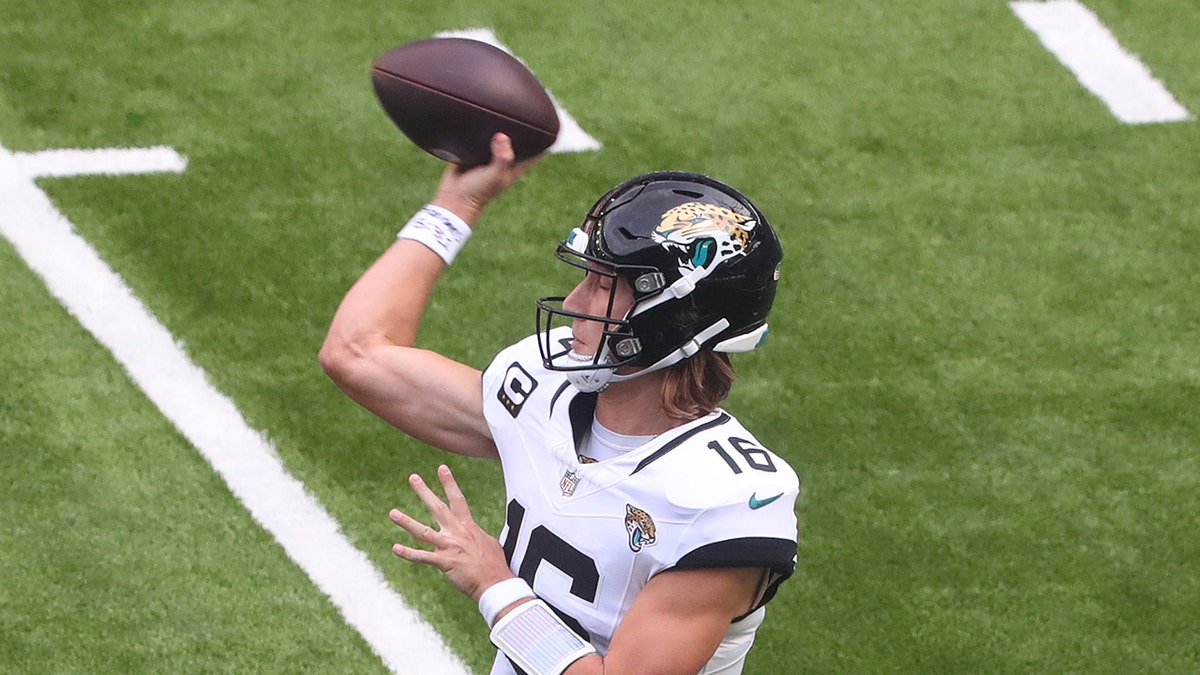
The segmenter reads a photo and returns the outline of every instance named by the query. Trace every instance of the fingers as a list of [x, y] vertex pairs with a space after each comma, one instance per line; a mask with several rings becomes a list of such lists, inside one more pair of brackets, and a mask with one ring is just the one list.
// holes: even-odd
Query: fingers
[[[473, 522], [466, 500], [449, 467], [442, 465], [438, 469], [439, 478], [447, 495], [449, 505], [444, 502], [433, 492], [419, 475], [413, 473], [409, 478], [410, 485], [429, 511], [440, 528], [438, 530], [396, 509], [389, 511], [389, 518], [416, 539], [440, 549], [452, 545], [451, 538], [446, 532], [460, 530], [463, 522]], [[430, 560], [425, 554], [431, 553], [396, 544], [392, 549], [398, 556], [415, 561], [420, 557], [422, 562]]]
[[[423, 542], [439, 547], [445, 544], [444, 537], [431, 527], [416, 520], [396, 509], [392, 509], [389, 513], [389, 518], [395, 523], [415, 538]], [[436, 551], [428, 551], [395, 543], [392, 548], [393, 553], [400, 558], [411, 562], [436, 566], [441, 562]]]
[[448, 466], [442, 464], [438, 469], [438, 475], [446, 495], [450, 510], [454, 514], [461, 520], [473, 520], [466, 498]]
[[517, 162], [511, 139], [507, 135], [498, 133], [490, 139], [491, 158], [488, 164], [470, 167], [449, 165], [445, 169], [432, 203], [453, 212], [469, 224], [473, 224], [490, 201], [514, 184], [536, 160]]
[[530, 160], [522, 162], [516, 161], [515, 151], [510, 137], [502, 133], [496, 133], [490, 141], [491, 159], [483, 168], [487, 174], [486, 183], [489, 194], [489, 200], [515, 183], [534, 161]]
[[492, 157], [490, 164], [503, 168], [507, 168], [515, 163], [515, 152], [512, 145], [511, 139], [506, 135], [502, 133], [497, 133], [492, 138], [490, 142], [490, 146]]
[[474, 521], [468, 504], [449, 467], [442, 465], [438, 469], [438, 475], [448, 502], [443, 502], [428, 486], [420, 475], [414, 474], [409, 477], [410, 485], [442, 529], [453, 528], [469, 521]]
[[517, 164], [511, 138], [502, 133], [495, 133], [489, 143], [491, 158], [487, 164], [479, 165], [463, 165], [451, 164], [447, 165], [443, 172], [444, 176], [448, 174], [452, 177], [460, 176], [466, 173], [483, 169], [501, 173], [509, 171]]
[[416, 539], [436, 547], [444, 547], [447, 543], [447, 537], [437, 530], [403, 513], [396, 509], [392, 509], [389, 513], [390, 519]]
[[393, 545], [392, 551], [395, 555], [406, 561], [438, 567], [440, 560], [434, 552], [427, 551], [405, 546], [399, 543]]
[[510, 138], [504, 134], [498, 133], [491, 139], [492, 160], [490, 164], [496, 166], [506, 174], [505, 181], [509, 185], [516, 181], [523, 173], [547, 155], [542, 153], [520, 161], [516, 160], [515, 152]]
[[[410, 485], [414, 491], [424, 504], [436, 521], [443, 529], [447, 526], [453, 524], [450, 520], [452, 509], [436, 495], [419, 475], [413, 473], [409, 478]], [[442, 470], [449, 471], [445, 466], [439, 468], [439, 475]], [[459, 494], [461, 498], [461, 490]]]

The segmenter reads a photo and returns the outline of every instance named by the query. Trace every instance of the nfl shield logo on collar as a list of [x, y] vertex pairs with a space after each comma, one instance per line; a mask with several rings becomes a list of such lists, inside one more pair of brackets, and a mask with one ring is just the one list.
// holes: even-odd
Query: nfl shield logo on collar
[[572, 496], [580, 480], [578, 472], [574, 470], [568, 470], [563, 476], [560, 481], [559, 486], [563, 496]]

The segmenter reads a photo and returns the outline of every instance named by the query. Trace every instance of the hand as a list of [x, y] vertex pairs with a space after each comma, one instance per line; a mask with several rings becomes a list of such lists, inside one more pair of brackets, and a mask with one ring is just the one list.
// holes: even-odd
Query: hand
[[488, 164], [474, 167], [464, 167], [451, 164], [444, 171], [433, 204], [450, 210], [469, 224], [473, 224], [488, 203], [495, 197], [516, 182], [527, 169], [539, 160], [540, 156], [521, 162], [516, 162], [511, 140], [508, 136], [498, 133], [491, 140], [492, 159]]
[[430, 565], [443, 572], [456, 589], [477, 602], [482, 592], [495, 583], [514, 576], [508, 566], [501, 546], [497, 540], [483, 531], [474, 520], [464, 496], [448, 467], [444, 465], [438, 467], [438, 474], [449, 503], [442, 501], [426, 484], [420, 476], [414, 474], [409, 477], [410, 485], [429, 510], [438, 526], [436, 530], [395, 509], [389, 512], [390, 519], [419, 541], [435, 546], [433, 551], [414, 548], [397, 543], [393, 547], [394, 554], [407, 561]]

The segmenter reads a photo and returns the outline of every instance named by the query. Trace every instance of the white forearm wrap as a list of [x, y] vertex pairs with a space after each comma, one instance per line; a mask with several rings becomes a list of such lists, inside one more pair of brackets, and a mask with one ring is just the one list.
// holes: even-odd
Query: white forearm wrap
[[517, 606], [497, 622], [490, 635], [492, 643], [529, 675], [559, 675], [576, 660], [596, 651], [593, 646], [575, 633], [539, 598]]
[[479, 610], [486, 622], [489, 629], [494, 626], [498, 614], [506, 607], [522, 599], [537, 597], [531, 588], [521, 577], [514, 577], [497, 583], [487, 588], [478, 600]]
[[433, 205], [427, 205], [421, 208], [398, 233], [397, 238], [414, 240], [421, 243], [436, 253], [449, 265], [473, 232], [466, 222], [449, 210]]

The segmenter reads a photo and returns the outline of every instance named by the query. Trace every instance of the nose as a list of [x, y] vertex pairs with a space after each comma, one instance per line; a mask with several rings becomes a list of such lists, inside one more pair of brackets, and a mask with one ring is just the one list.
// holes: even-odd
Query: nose
[[561, 308], [565, 311], [577, 313], [585, 313], [586, 305], [583, 298], [584, 294], [584, 282], [579, 282], [563, 300]]

